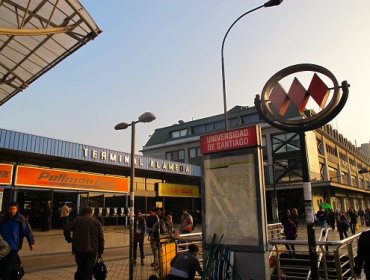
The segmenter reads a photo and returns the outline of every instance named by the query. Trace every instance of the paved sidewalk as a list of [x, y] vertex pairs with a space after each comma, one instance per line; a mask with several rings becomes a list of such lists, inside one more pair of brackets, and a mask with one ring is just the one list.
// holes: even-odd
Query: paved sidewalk
[[[59, 230], [52, 230], [44, 232], [38, 231], [34, 232], [36, 244], [35, 250], [29, 251], [26, 241], [23, 248], [20, 252], [21, 259], [26, 272], [23, 280], [41, 280], [45, 279], [62, 280], [69, 280], [73, 279], [76, 268], [74, 257], [71, 252], [71, 245], [64, 240], [63, 232], [60, 228]], [[107, 280], [113, 279], [128, 279], [129, 264], [128, 261], [129, 235], [128, 228], [124, 227], [117, 228], [113, 227], [104, 227], [105, 244], [105, 251], [103, 258], [108, 270]], [[145, 242], [145, 250], [146, 256], [145, 261], [145, 265], [138, 265], [134, 267], [134, 279], [141, 280], [148, 279], [150, 275], [156, 275], [155, 269], [149, 264], [153, 262], [150, 248], [146, 239]]]
[[[62, 230], [53, 230], [46, 232], [35, 232], [36, 248], [34, 251], [29, 251], [27, 245], [19, 252], [26, 272], [23, 280], [69, 280], [73, 279], [76, 268], [73, 255], [71, 253], [71, 245], [65, 242]], [[106, 242], [106, 249], [103, 257], [108, 270], [107, 280], [123, 280], [128, 279], [128, 273], [129, 269], [128, 260], [128, 251], [129, 237], [128, 228], [123, 227], [118, 229], [111, 227], [105, 227], [104, 231]], [[145, 265], [138, 265], [134, 267], [134, 279], [141, 280], [147, 280], [149, 276], [158, 273], [149, 265], [153, 261], [150, 248], [146, 239], [144, 252], [146, 252]], [[307, 237], [306, 225], [302, 223], [299, 227], [298, 236], [298, 240], [305, 240]], [[330, 240], [339, 240], [339, 234], [335, 231], [329, 231]], [[318, 240], [319, 228], [315, 228], [316, 236], [316, 240]], [[361, 227], [360, 231], [367, 230], [369, 227]], [[306, 246], [299, 246], [306, 250]]]
[[[74, 279], [74, 273], [77, 267], [73, 266], [74, 267], [69, 267], [47, 270], [36, 272], [30, 273], [26, 273], [23, 279], [26, 280], [51, 280], [49, 279], [58, 280], [69, 280]], [[128, 273], [129, 269], [128, 264], [128, 258], [125, 259], [105, 262], [108, 272], [107, 276], [107, 280], [121, 280], [129, 278]], [[139, 280], [147, 280], [151, 274], [157, 275], [155, 270], [150, 266], [152, 259], [151, 257], [145, 257], [145, 265], [139, 265], [135, 266], [134, 271], [134, 279]]]

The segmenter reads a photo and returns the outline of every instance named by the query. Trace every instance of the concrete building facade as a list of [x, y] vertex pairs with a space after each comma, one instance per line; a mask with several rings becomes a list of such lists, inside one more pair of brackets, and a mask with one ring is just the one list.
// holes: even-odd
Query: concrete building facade
[[[318, 204], [322, 202], [329, 202], [336, 208], [346, 210], [353, 206], [356, 210], [370, 207], [370, 172], [358, 172], [364, 170], [368, 171], [370, 167], [370, 157], [365, 154], [329, 124], [318, 129], [306, 132], [306, 142], [312, 188], [314, 212], [318, 210]], [[286, 209], [297, 208], [300, 213], [304, 213], [304, 204], [302, 182], [302, 167], [300, 153], [299, 135], [295, 133], [288, 133], [272, 127], [260, 119], [255, 107], [234, 106], [228, 113], [229, 129], [257, 124], [262, 127], [264, 163], [264, 173], [266, 185], [267, 209], [269, 221], [273, 221], [275, 217], [275, 193], [277, 193], [279, 213], [283, 213]], [[199, 140], [202, 135], [224, 130], [224, 115], [221, 114], [187, 122], [180, 121], [170, 127], [157, 128], [142, 150], [144, 156], [148, 156], [198, 165], [202, 163]]]

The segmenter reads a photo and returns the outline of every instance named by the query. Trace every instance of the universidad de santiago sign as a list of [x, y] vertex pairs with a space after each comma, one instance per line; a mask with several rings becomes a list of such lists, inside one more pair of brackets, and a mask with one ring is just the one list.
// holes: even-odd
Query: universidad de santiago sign
[[200, 141], [200, 145], [201, 153], [204, 154], [224, 151], [244, 148], [256, 146], [259, 144], [257, 138], [257, 126], [251, 126], [249, 127], [239, 128], [237, 129], [225, 131], [207, 135], [201, 136]]

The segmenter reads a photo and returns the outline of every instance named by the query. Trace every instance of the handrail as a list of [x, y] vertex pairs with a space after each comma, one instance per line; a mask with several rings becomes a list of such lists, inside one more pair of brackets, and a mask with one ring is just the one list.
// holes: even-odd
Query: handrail
[[[332, 228], [322, 228], [320, 232], [319, 242], [320, 241], [322, 241], [322, 237], [326, 243], [328, 236], [330, 229]], [[317, 267], [319, 268], [323, 257], [323, 255], [325, 259], [325, 254], [321, 251], [319, 255], [318, 260]], [[324, 262], [325, 269], [324, 267], [325, 275], [325, 279], [329, 278], [328, 277], [327, 274], [326, 263], [326, 259]], [[311, 273], [312, 273], [311, 268], [310, 268], [307, 274], [307, 275], [306, 279], [310, 279]], [[316, 248], [316, 252], [320, 249], [320, 245], [317, 245]], [[326, 245], [325, 248], [328, 248]]]
[[[342, 240], [327, 240], [331, 229], [329, 228], [320, 232], [320, 237], [316, 244], [316, 251], [319, 255], [318, 262], [318, 267], [322, 274], [322, 279], [330, 279], [329, 273], [336, 273], [336, 279], [348, 279], [348, 277], [353, 277], [350, 279], [355, 279], [354, 264], [354, 259], [357, 246], [356, 240], [360, 237], [361, 232]], [[278, 251], [278, 245], [295, 245], [303, 247], [308, 244], [308, 240], [287, 240], [278, 238], [274, 238], [269, 240], [270, 245], [276, 253], [276, 267], [277, 279], [282, 279], [280, 274], [284, 271], [286, 277], [292, 276], [293, 274], [289, 275], [289, 269], [297, 269], [303, 272], [303, 265], [298, 263], [305, 261], [297, 257], [295, 260], [296, 266], [290, 262], [287, 263], [287, 256]], [[294, 276], [294, 279], [310, 279], [311, 275], [310, 271], [308, 271], [307, 275]], [[307, 251], [300, 251], [304, 254], [307, 254]], [[329, 246], [333, 248], [333, 250], [329, 250]], [[309, 268], [306, 267], [306, 273]], [[270, 257], [272, 256], [273, 252], [271, 252]], [[330, 264], [334, 265], [331, 268]]]

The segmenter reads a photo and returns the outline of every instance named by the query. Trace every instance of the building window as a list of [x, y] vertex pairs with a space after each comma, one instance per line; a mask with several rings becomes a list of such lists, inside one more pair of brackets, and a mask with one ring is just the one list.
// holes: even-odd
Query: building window
[[166, 160], [182, 162], [186, 161], [185, 160], [185, 154], [184, 150], [175, 150], [177, 151], [166, 152]]
[[330, 154], [336, 156], [337, 156], [337, 152], [336, 148], [331, 146], [327, 144], [326, 147], [326, 151]]
[[338, 182], [338, 178], [339, 178], [338, 174], [338, 170], [335, 168], [328, 166], [329, 176], [329, 181], [331, 181]]
[[242, 116], [241, 120], [242, 124], [252, 124], [256, 123], [260, 121], [260, 118], [258, 114], [252, 114], [250, 115]]
[[193, 148], [189, 148], [189, 158], [196, 158], [201, 156], [200, 149], [200, 147], [195, 147]]
[[225, 122], [223, 121], [218, 121], [220, 122], [215, 122], [215, 130], [223, 130], [225, 127]]
[[325, 164], [320, 162], [319, 164], [320, 166], [320, 180], [325, 180]]
[[344, 161], [347, 161], [347, 156], [345, 154], [341, 153], [339, 153], [339, 158]]
[[321, 139], [316, 139], [317, 143], [317, 148], [318, 152], [320, 155], [324, 155], [324, 150], [323, 143]]
[[351, 186], [356, 187], [357, 185], [357, 181], [355, 176], [351, 175]]
[[290, 158], [292, 159], [286, 158], [288, 159], [274, 160], [274, 162], [275, 178], [276, 182], [281, 183], [294, 182], [301, 181], [302, 179], [302, 169], [301, 160], [296, 158]]
[[272, 138], [273, 149], [273, 153], [282, 153], [295, 151], [299, 151], [300, 149], [299, 135], [296, 133], [287, 133], [285, 134], [273, 135]]
[[233, 119], [229, 119], [229, 126], [232, 127], [238, 127], [240, 125], [239, 122], [239, 118], [231, 118]]
[[181, 129], [183, 130], [172, 131], [171, 133], [171, 137], [172, 139], [186, 136], [187, 135], [187, 131], [189, 130], [186, 129]]
[[193, 127], [192, 130], [193, 133], [191, 133], [197, 135], [201, 134], [205, 134], [207, 132], [207, 128], [206, 125], [201, 125], [199, 126]]
[[348, 174], [347, 172], [343, 172], [342, 170], [341, 175], [342, 183], [345, 184], [349, 185], [349, 181]]

